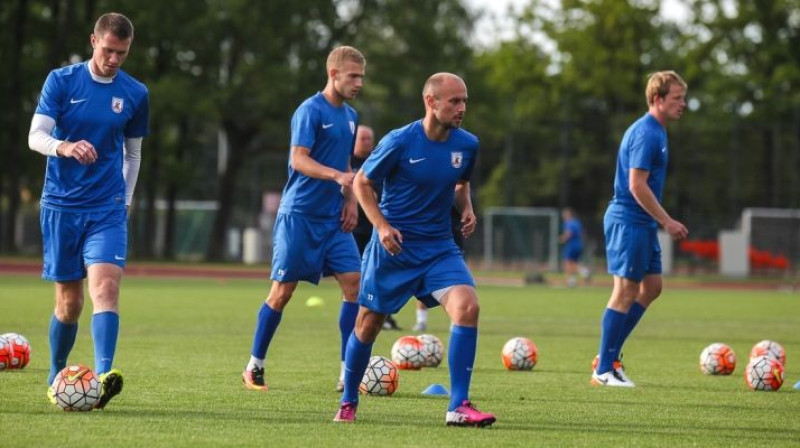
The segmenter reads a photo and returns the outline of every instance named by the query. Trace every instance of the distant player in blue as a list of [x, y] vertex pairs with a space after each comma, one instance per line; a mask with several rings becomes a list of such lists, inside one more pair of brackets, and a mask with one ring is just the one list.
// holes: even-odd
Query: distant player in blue
[[634, 383], [627, 377], [618, 358], [623, 344], [648, 307], [660, 294], [662, 289], [661, 249], [656, 235], [659, 224], [675, 240], [686, 238], [688, 234], [687, 228], [668, 214], [661, 205], [669, 155], [666, 130], [667, 123], [680, 119], [685, 107], [686, 84], [678, 74], [672, 71], [651, 73], [646, 88], [646, 98], [649, 109], [647, 113], [631, 125], [624, 134], [618, 153], [613, 195], [604, 218], [606, 250], [608, 270], [614, 277], [614, 287], [602, 319], [602, 329], [597, 366], [592, 375], [591, 385], [633, 387]]
[[577, 285], [577, 274], [579, 273], [584, 279], [588, 281], [589, 275], [589, 270], [580, 263], [584, 248], [583, 243], [583, 226], [572, 208], [567, 207], [563, 209], [561, 214], [563, 223], [563, 227], [562, 232], [559, 236], [559, 242], [563, 244], [562, 257], [567, 286], [574, 287]]
[[339, 321], [342, 341], [340, 381], [343, 381], [344, 355], [346, 341], [353, 329], [358, 309], [356, 301], [360, 282], [360, 255], [351, 232], [357, 224], [357, 202], [352, 193], [353, 174], [350, 163], [358, 121], [357, 112], [344, 101], [355, 98], [362, 86], [366, 64], [364, 56], [355, 48], [343, 46], [333, 49], [326, 61], [327, 83], [324, 90], [305, 100], [295, 112], [291, 122], [291, 137], [287, 184], [284, 188], [273, 232], [273, 256], [271, 268], [271, 290], [258, 315], [250, 359], [243, 373], [243, 381], [246, 388], [261, 391], [269, 389], [264, 378], [264, 361], [272, 338], [281, 320], [283, 312], [300, 280], [317, 284], [324, 275], [334, 275], [341, 288], [343, 297]]
[[[384, 138], [356, 175], [354, 190], [363, 209], [374, 226], [373, 236], [366, 249], [362, 265], [362, 283], [359, 298], [360, 307], [355, 329], [348, 340], [345, 361], [345, 386], [340, 408], [335, 417], [335, 422], [354, 422], [358, 402], [358, 388], [367, 366], [373, 344], [387, 315], [397, 312], [413, 296], [431, 306], [442, 305], [452, 322], [448, 356], [452, 394], [445, 418], [447, 425], [484, 427], [495, 422], [495, 415], [478, 411], [469, 400], [469, 389], [476, 350], [479, 307], [473, 279], [452, 236], [450, 210], [455, 202], [461, 211], [462, 231], [465, 237], [475, 232], [476, 218], [472, 208], [469, 181], [475, 164], [479, 143], [475, 136], [460, 128], [466, 109], [467, 89], [462, 79], [450, 73], [438, 73], [428, 79], [422, 91], [426, 112], [423, 119], [391, 132]], [[374, 184], [384, 186], [380, 206], [374, 195]]]
[[131, 203], [140, 165], [142, 140], [148, 131], [149, 106], [147, 87], [120, 69], [127, 57], [134, 35], [133, 26], [129, 19], [119, 13], [107, 13], [98, 18], [90, 39], [93, 51], [91, 60], [51, 71], [44, 84], [29, 134], [29, 147], [47, 156], [47, 167], [41, 202], [40, 220], [44, 252], [42, 278], [55, 282], [55, 309], [49, 329], [51, 357], [48, 394], [52, 402], [52, 382], [58, 372], [65, 367], [76, 337], [84, 296], [83, 279], [88, 278], [87, 285], [93, 306], [92, 333], [94, 344], [95, 370], [102, 382], [102, 395], [97, 407], [104, 408], [110, 399], [121, 392], [123, 383], [122, 372], [112, 367], [119, 330], [119, 290], [127, 253], [127, 210]]

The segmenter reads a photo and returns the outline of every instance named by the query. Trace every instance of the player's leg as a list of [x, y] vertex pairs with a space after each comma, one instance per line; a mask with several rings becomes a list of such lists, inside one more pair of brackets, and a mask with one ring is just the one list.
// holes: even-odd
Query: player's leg
[[626, 381], [613, 366], [618, 357], [618, 344], [623, 331], [627, 312], [638, 294], [639, 284], [644, 276], [645, 262], [649, 256], [650, 247], [641, 229], [633, 226], [606, 221], [605, 227], [606, 250], [609, 273], [614, 276], [614, 285], [611, 296], [601, 319], [601, 335], [599, 347], [599, 362], [592, 375], [591, 384], [632, 387], [632, 382]]
[[343, 394], [339, 410], [334, 418], [335, 422], [352, 422], [355, 418], [355, 411], [358, 404], [358, 388], [368, 364], [373, 344], [382, 327], [386, 315], [397, 312], [407, 301], [412, 294], [410, 287], [418, 282], [415, 270], [408, 270], [404, 266], [417, 266], [417, 264], [409, 261], [409, 250], [395, 256], [390, 255], [375, 238], [367, 246], [364, 254], [361, 285], [358, 296], [359, 310], [354, 329], [349, 336], [345, 353], [345, 370]]
[[367, 367], [371, 354], [372, 346], [382, 327], [386, 314], [375, 312], [362, 306], [359, 310], [354, 329], [350, 334], [346, 345], [343, 393], [339, 410], [334, 418], [334, 422], [353, 422], [358, 404], [358, 389]]
[[565, 282], [567, 286], [571, 288], [577, 286], [577, 276], [576, 278], [577, 267], [576, 262], [572, 259], [565, 259], [564, 264]]
[[264, 362], [271, 341], [281, 321], [283, 310], [291, 298], [298, 282], [281, 282], [273, 279], [268, 297], [259, 310], [254, 335], [250, 358], [243, 373], [243, 382], [245, 387], [252, 390], [266, 391], [268, 388], [264, 379]]
[[340, 373], [336, 388], [341, 393], [344, 379], [344, 365], [346, 346], [355, 325], [357, 315], [359, 311], [357, 301], [361, 277], [361, 256], [356, 242], [352, 234], [343, 232], [339, 228], [335, 228], [325, 243], [325, 251], [323, 269], [324, 274], [333, 273], [340, 287], [342, 294], [342, 299], [339, 318], [341, 349], [341, 358]]
[[86, 239], [83, 245], [83, 259], [87, 269], [87, 288], [93, 304], [92, 326], [95, 360], [95, 370], [102, 384], [101, 397], [95, 408], [103, 409], [112, 398], [122, 391], [123, 383], [122, 372], [112, 367], [119, 334], [119, 302], [120, 286], [127, 253], [127, 211], [123, 209], [109, 211], [90, 214], [91, 224], [87, 229]]
[[632, 387], [633, 383], [620, 376], [617, 363], [619, 357], [618, 342], [623, 331], [627, 312], [637, 295], [639, 287], [638, 282], [614, 275], [614, 287], [601, 321], [601, 334], [599, 350], [599, 362], [592, 376], [592, 385], [604, 385]]
[[421, 301], [417, 301], [416, 306], [416, 323], [412, 330], [416, 332], [423, 332], [427, 330], [427, 322], [429, 310], [427, 306]]
[[472, 404], [469, 398], [469, 391], [477, 345], [477, 329], [479, 313], [479, 308], [477, 295], [473, 286], [461, 284], [444, 289], [442, 296], [437, 298], [437, 291], [432, 295], [439, 300], [452, 322], [448, 351], [448, 361], [451, 384], [451, 397], [445, 419], [447, 425], [484, 427], [493, 424], [497, 418], [492, 414], [478, 411]]
[[640, 285], [639, 291], [636, 299], [631, 306], [628, 311], [623, 329], [618, 345], [618, 351], [621, 351], [623, 345], [639, 322], [647, 309], [661, 294], [663, 282], [660, 274], [650, 274], [645, 276]]
[[78, 321], [84, 304], [83, 281], [86, 275], [80, 245], [83, 234], [84, 222], [84, 214], [65, 213], [42, 207], [40, 214], [40, 223], [43, 240], [43, 265], [42, 278], [55, 282], [55, 305], [49, 328], [50, 356], [50, 371], [48, 377], [48, 396], [53, 402], [52, 391], [52, 383], [57, 373], [66, 366], [68, 357], [74, 345], [78, 328]]
[[360, 280], [360, 272], [350, 272], [346, 273], [334, 274], [342, 291], [343, 300], [342, 300], [339, 319], [339, 324], [341, 339], [341, 366], [339, 378], [336, 389], [338, 392], [342, 392], [344, 388], [345, 364], [345, 355], [348, 342], [355, 326], [356, 318], [358, 314], [358, 309], [357, 298]]
[[88, 266], [88, 284], [89, 294], [93, 303], [93, 311], [91, 327], [94, 345], [95, 370], [102, 384], [101, 400], [97, 403], [96, 408], [101, 409], [105, 407], [111, 399], [122, 391], [123, 383], [122, 372], [112, 367], [119, 334], [119, 288], [122, 275], [122, 267], [107, 263], [99, 263]]
[[95, 373], [101, 375], [111, 370], [117, 343], [119, 331], [119, 292], [123, 269], [116, 265], [107, 263], [97, 263], [88, 266], [88, 289], [93, 304], [92, 331], [95, 353]]
[[51, 385], [57, 373], [67, 365], [67, 360], [76, 339], [79, 318], [82, 310], [84, 301], [82, 280], [68, 282], [55, 282], [55, 310], [50, 322], [49, 332], [50, 354], [51, 363], [47, 383]]
[[660, 295], [663, 287], [663, 283], [661, 274], [662, 270], [660, 243], [658, 241], [656, 229], [649, 229], [646, 233], [646, 240], [647, 244], [650, 249], [645, 264], [645, 273], [637, 294], [637, 298], [628, 311], [624, 327], [618, 343], [618, 349], [621, 351], [622, 346], [638, 323], [646, 310]]

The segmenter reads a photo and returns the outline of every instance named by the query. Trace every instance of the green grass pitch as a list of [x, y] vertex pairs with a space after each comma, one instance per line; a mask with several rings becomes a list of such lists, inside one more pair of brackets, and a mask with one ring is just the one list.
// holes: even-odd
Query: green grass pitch
[[[605, 286], [568, 290], [541, 286], [521, 287], [478, 286], [482, 308], [478, 352], [470, 395], [480, 409], [496, 413], [499, 421], [490, 429], [450, 428], [444, 426], [446, 398], [421, 395], [422, 389], [433, 383], [449, 384], [446, 365], [416, 372], [401, 371], [399, 391], [392, 397], [362, 397], [355, 425], [332, 424], [340, 395], [333, 391], [339, 370], [338, 293], [331, 281], [316, 287], [301, 283], [273, 341], [267, 361], [268, 393], [243, 390], [240, 374], [248, 358], [256, 312], [267, 291], [267, 281], [244, 280], [125, 278], [122, 291], [120, 339], [115, 363], [125, 374], [125, 389], [103, 412], [66, 413], [47, 402], [45, 395], [48, 355], [47, 328], [52, 309], [52, 285], [34, 277], [0, 276], [0, 332], [19, 332], [30, 339], [33, 349], [32, 360], [25, 370], [0, 372], [0, 446], [145, 446], [149, 447], [206, 446], [460, 446], [800, 446], [800, 392], [791, 388], [800, 378], [800, 297], [794, 292], [670, 288], [670, 278], [665, 279], [665, 293], [646, 315], [624, 349], [626, 370], [638, 386], [632, 390], [590, 387], [590, 364], [597, 348], [600, 316], [610, 291]], [[763, 339], [775, 339], [787, 350], [787, 369], [784, 387], [776, 393], [749, 392], [742, 377], [751, 345]], [[539, 362], [532, 372], [505, 372], [499, 354], [505, 341], [516, 335], [532, 338], [539, 348]], [[727, 342], [737, 353], [737, 370], [728, 377], [705, 377], [698, 369], [699, 351], [712, 342]], [[70, 362], [93, 365], [90, 325], [91, 307], [88, 300]], [[429, 331], [448, 343], [448, 322], [442, 310], [431, 311]], [[388, 357], [394, 339], [411, 331], [383, 331], [373, 351]], [[396, 318], [408, 330], [414, 322], [413, 306], [407, 306]], [[322, 307], [304, 306], [311, 294], [326, 299]]]

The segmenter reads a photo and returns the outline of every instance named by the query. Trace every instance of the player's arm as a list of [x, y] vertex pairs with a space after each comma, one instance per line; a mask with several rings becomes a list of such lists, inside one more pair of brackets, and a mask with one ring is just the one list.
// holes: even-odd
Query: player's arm
[[122, 172], [126, 187], [126, 206], [129, 208], [132, 202], [132, 199], [137, 181], [141, 162], [141, 148], [143, 138], [126, 138], [123, 150], [124, 154], [123, 167]]
[[572, 231], [568, 229], [565, 229], [559, 237], [559, 242], [563, 244], [564, 243], [569, 240], [572, 235]]
[[402, 235], [399, 231], [391, 226], [379, 209], [377, 200], [372, 183], [366, 176], [362, 168], [356, 174], [353, 183], [353, 191], [366, 216], [377, 231], [382, 245], [388, 251], [393, 255], [397, 254], [401, 251]]
[[351, 172], [343, 172], [319, 163], [310, 156], [311, 149], [300, 146], [292, 146], [290, 154], [291, 168], [306, 176], [319, 179], [335, 181], [340, 185], [344, 187], [348, 187], [352, 185], [354, 174]]
[[649, 175], [649, 171], [635, 168], [631, 168], [629, 176], [629, 190], [639, 205], [649, 214], [675, 239], [682, 239], [688, 236], [688, 229], [681, 223], [671, 218], [664, 208], [660, 204], [647, 183]]
[[455, 191], [455, 202], [456, 206], [461, 213], [461, 229], [462, 235], [466, 238], [470, 237], [474, 232], [477, 223], [477, 219], [474, 213], [471, 197], [471, 189], [469, 181], [461, 180], [456, 184]]
[[93, 163], [97, 158], [97, 154], [94, 147], [90, 142], [83, 140], [72, 142], [57, 139], [53, 137], [53, 131], [56, 125], [56, 120], [47, 115], [41, 114], [34, 114], [29, 132], [28, 140], [29, 148], [46, 156], [57, 157], [70, 157], [76, 159], [80, 164], [87, 165]]
[[[358, 208], [357, 201], [353, 192], [352, 186], [342, 186], [341, 190], [344, 198], [344, 202], [340, 217], [341, 227], [344, 232], [352, 232], [355, 228], [358, 222]], [[347, 172], [349, 173], [353, 171], [350, 165], [350, 161], [348, 159], [347, 166]]]

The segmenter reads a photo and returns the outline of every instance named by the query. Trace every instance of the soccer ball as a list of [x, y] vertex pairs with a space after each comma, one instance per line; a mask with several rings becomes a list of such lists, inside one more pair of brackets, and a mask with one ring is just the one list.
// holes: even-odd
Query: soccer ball
[[13, 356], [13, 349], [10, 341], [4, 337], [0, 336], [0, 370], [4, 370], [10, 367]]
[[67, 366], [58, 373], [53, 383], [54, 394], [57, 405], [66, 411], [91, 411], [99, 400], [101, 395], [101, 384], [94, 372], [84, 365], [79, 364], [77, 365]]
[[[29, 341], [23, 336], [17, 333], [6, 333], [1, 336], [7, 340], [11, 347], [11, 355], [7, 369], [22, 369], [29, 363], [31, 350]], [[2, 364], [2, 355], [0, 355], [0, 364]]]
[[757, 357], [766, 355], [778, 360], [784, 366], [786, 362], [786, 354], [784, 348], [777, 342], [769, 340], [763, 340], [754, 345], [750, 353], [750, 358], [751, 360]]
[[728, 345], [721, 343], [715, 343], [708, 346], [701, 352], [699, 360], [700, 371], [707, 375], [729, 375], [735, 370], [736, 364], [736, 356], [734, 352]]
[[423, 364], [423, 367], [438, 367], [443, 359], [444, 353], [444, 346], [441, 340], [433, 334], [423, 334], [416, 337], [423, 346], [427, 354], [427, 356]]
[[388, 396], [392, 395], [397, 390], [399, 383], [399, 371], [392, 361], [382, 356], [375, 355], [370, 358], [368, 365], [361, 383], [358, 389], [363, 393], [371, 395]]
[[766, 355], [753, 358], [746, 368], [745, 377], [746, 383], [751, 390], [758, 391], [776, 391], [782, 386], [784, 369], [782, 364], [776, 359]]
[[422, 343], [414, 336], [403, 336], [396, 341], [393, 345], [391, 351], [392, 360], [399, 369], [404, 370], [419, 370], [424, 364], [428, 354]]
[[506, 369], [511, 370], [530, 370], [536, 365], [538, 357], [538, 352], [534, 343], [529, 339], [522, 337], [515, 337], [506, 342], [502, 350], [501, 358]]

